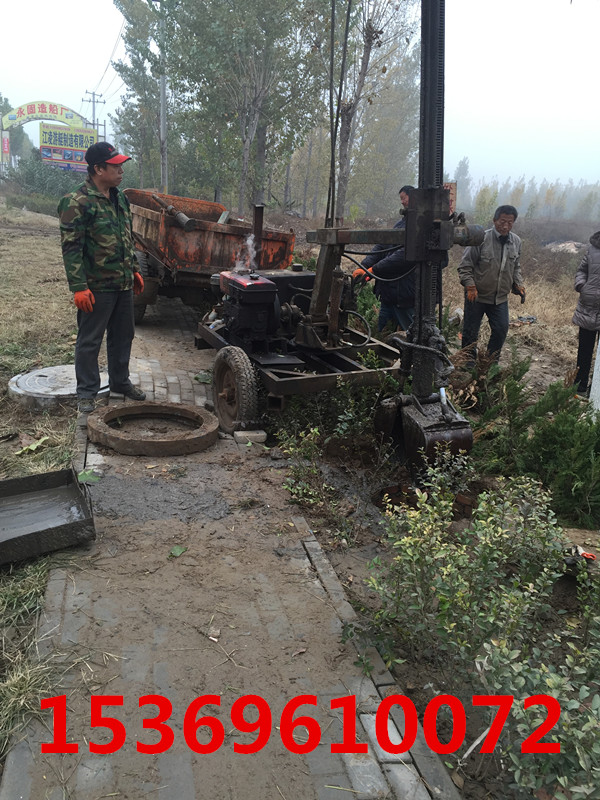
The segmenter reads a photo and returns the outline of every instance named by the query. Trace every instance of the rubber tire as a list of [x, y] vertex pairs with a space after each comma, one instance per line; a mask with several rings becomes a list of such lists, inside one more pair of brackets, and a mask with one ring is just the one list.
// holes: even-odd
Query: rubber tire
[[246, 423], [255, 421], [258, 415], [258, 380], [249, 357], [241, 348], [233, 346], [227, 346], [218, 350], [213, 367], [213, 379], [212, 384], [214, 409], [219, 421], [220, 426], [223, 431], [230, 434], [239, 429]]
[[[138, 250], [136, 250], [135, 255], [138, 262], [139, 270], [145, 282], [148, 278], [149, 274], [148, 258], [146, 252]], [[134, 295], [134, 321], [136, 325], [142, 322], [146, 311], [147, 305], [143, 303], [136, 302], [136, 295]]]

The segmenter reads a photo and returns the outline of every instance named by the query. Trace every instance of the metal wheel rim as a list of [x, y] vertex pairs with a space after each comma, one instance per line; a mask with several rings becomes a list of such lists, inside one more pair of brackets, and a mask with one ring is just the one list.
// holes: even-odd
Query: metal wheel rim
[[217, 409], [219, 418], [225, 423], [230, 425], [236, 422], [238, 417], [238, 397], [237, 386], [234, 373], [231, 368], [227, 367], [221, 370], [218, 375], [217, 396]]

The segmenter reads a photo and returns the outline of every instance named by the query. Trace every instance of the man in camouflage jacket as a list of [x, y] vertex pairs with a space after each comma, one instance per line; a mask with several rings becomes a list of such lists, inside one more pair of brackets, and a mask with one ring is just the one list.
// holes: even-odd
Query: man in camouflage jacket
[[77, 309], [78, 332], [75, 353], [75, 367], [79, 410], [85, 414], [93, 410], [100, 385], [98, 355], [105, 332], [107, 336], [107, 353], [110, 390], [135, 400], [145, 400], [145, 394], [132, 385], [129, 376], [129, 359], [135, 329], [133, 311], [133, 292], [143, 292], [143, 279], [138, 268], [133, 241], [131, 212], [127, 198], [118, 189], [123, 173], [122, 164], [129, 159], [105, 141], [90, 146], [85, 155], [88, 166], [88, 179], [75, 191], [63, 197], [58, 205], [63, 259], [68, 281]]

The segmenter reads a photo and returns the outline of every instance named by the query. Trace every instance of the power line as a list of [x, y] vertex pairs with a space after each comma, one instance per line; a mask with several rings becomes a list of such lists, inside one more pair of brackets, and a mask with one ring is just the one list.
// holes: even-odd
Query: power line
[[95, 92], [99, 87], [107, 72], [111, 64], [117, 48], [121, 40], [121, 38], [125, 25], [125, 20], [123, 20], [121, 27], [116, 40], [110, 57], [103, 73], [97, 85], [93, 91]]
[[110, 96], [111, 97], [106, 98], [106, 102], [110, 101], [121, 89], [124, 85], [125, 87], [125, 83], [123, 80], [120, 85]]
[[108, 91], [114, 82], [119, 76], [119, 75], [115, 70], [113, 77], [108, 85], [104, 91], [105, 93], [108, 92]]

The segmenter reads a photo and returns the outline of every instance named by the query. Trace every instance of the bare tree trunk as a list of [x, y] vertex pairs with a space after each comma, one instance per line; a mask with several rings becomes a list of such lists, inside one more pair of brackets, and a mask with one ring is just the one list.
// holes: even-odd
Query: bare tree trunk
[[286, 171], [283, 202], [284, 210], [291, 210], [291, 189], [290, 182], [291, 160], [287, 162]]
[[238, 194], [238, 204], [237, 213], [240, 218], [244, 216], [246, 184], [248, 171], [251, 140], [249, 136], [246, 136], [243, 140], [242, 163]]
[[352, 99], [342, 105], [340, 113], [339, 154], [339, 173], [337, 203], [337, 209], [339, 224], [343, 223], [344, 211], [350, 171], [350, 154], [354, 138], [355, 130], [353, 123], [363, 92], [372, 51], [373, 44], [378, 35], [371, 20], [367, 20], [363, 40], [363, 50], [358, 78]]
[[312, 134], [309, 139], [308, 149], [308, 153], [306, 169], [303, 192], [302, 214], [303, 218], [306, 218], [307, 202], [308, 186], [310, 173], [311, 161], [313, 143]]
[[265, 199], [266, 156], [266, 142], [267, 126], [264, 122], [257, 126], [256, 141], [256, 186], [254, 196], [254, 203], [257, 205], [264, 205]]
[[317, 158], [317, 169], [315, 170], [313, 199], [312, 206], [312, 217], [317, 218], [318, 206], [319, 180], [319, 166], [321, 162], [323, 142], [323, 129], [319, 127]]

